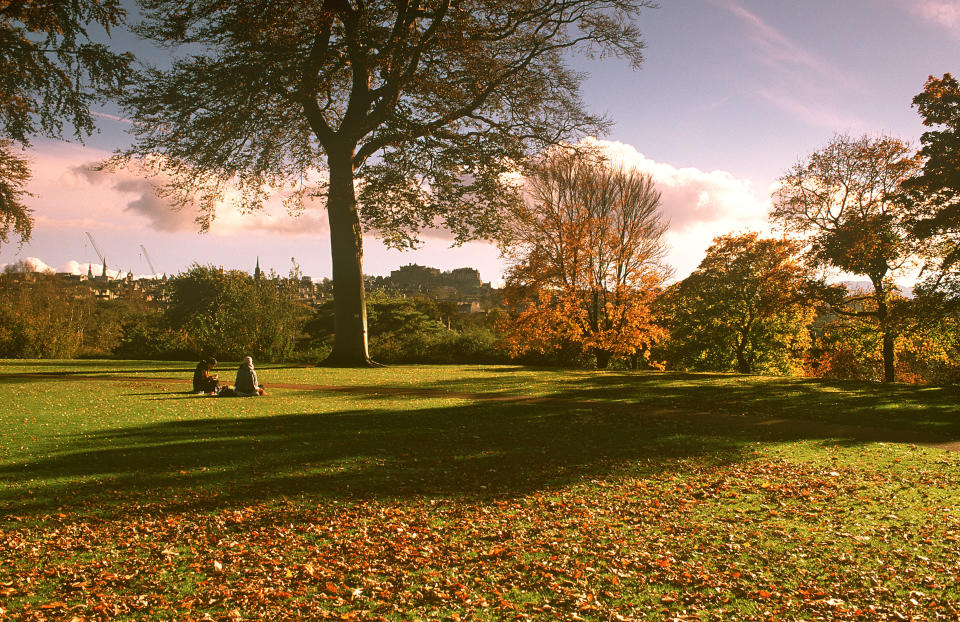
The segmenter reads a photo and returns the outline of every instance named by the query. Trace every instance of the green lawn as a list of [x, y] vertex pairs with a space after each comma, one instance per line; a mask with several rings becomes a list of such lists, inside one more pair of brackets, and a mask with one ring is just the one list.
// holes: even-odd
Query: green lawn
[[[309, 385], [301, 388], [271, 388], [267, 398], [221, 399], [193, 396], [169, 378], [190, 379], [192, 364], [129, 361], [0, 361], [0, 619], [23, 620], [500, 619], [958, 619], [960, 610], [960, 454], [890, 441], [901, 439], [929, 442], [960, 440], [960, 390], [724, 375], [593, 372], [488, 366], [396, 367], [361, 371], [263, 365], [260, 380], [269, 385]], [[220, 376], [227, 380], [233, 366], [222, 363]]]

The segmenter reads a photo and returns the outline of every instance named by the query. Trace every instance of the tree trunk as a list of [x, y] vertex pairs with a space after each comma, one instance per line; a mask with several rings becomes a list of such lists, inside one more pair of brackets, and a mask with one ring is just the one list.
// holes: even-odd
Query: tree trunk
[[596, 364], [598, 369], [606, 369], [612, 357], [612, 353], [608, 351], [598, 349], [594, 351], [596, 359]]
[[895, 336], [888, 328], [883, 335], [883, 350], [884, 380], [885, 383], [890, 383], [895, 381], [895, 355], [894, 342]]
[[889, 317], [886, 292], [882, 282], [875, 282], [874, 284], [877, 307], [877, 317], [879, 321], [882, 340], [883, 374], [883, 383], [890, 383], [895, 381], [895, 355], [894, 342], [895, 336], [893, 331], [889, 324]]
[[362, 234], [353, 182], [353, 149], [347, 148], [334, 153], [328, 153], [328, 162], [330, 175], [327, 202], [327, 209], [330, 233], [334, 298], [335, 338], [333, 350], [323, 364], [331, 366], [352, 367], [376, 366], [368, 354], [368, 339], [362, 264]]
[[738, 348], [736, 355], [737, 359], [737, 372], [744, 374], [749, 374], [751, 370], [749, 362], [746, 360], [744, 352]]
[[752, 371], [750, 362], [747, 358], [746, 353], [747, 340], [745, 336], [738, 339], [736, 350], [736, 363], [738, 372], [744, 374], [748, 374]]

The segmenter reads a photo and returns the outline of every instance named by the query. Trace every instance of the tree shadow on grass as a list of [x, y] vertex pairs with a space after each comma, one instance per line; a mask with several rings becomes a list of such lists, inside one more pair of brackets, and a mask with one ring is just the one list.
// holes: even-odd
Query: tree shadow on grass
[[474, 500], [511, 497], [556, 489], [596, 479], [621, 477], [664, 477], [683, 467], [685, 458], [718, 465], [746, 460], [757, 441], [834, 438], [827, 433], [795, 426], [759, 426], [753, 419], [705, 414], [656, 415], [635, 406], [614, 408], [527, 403], [471, 404], [458, 406], [402, 410], [366, 409], [328, 413], [296, 413], [255, 417], [200, 419], [104, 430], [65, 438], [56, 452], [28, 463], [0, 466], [0, 514], [27, 517], [70, 511], [112, 518], [133, 514], [203, 511], [302, 496], [317, 504], [332, 499], [380, 499], [448, 497]]
[[[959, 440], [960, 434], [960, 387], [870, 383], [866, 382], [785, 377], [762, 377], [736, 374], [659, 372], [609, 372], [600, 374], [571, 374], [549, 381], [555, 388], [545, 395], [551, 399], [637, 404], [652, 408], [670, 408], [732, 414], [744, 414], [820, 421], [850, 425], [879, 426], [908, 430], [926, 440]], [[490, 374], [490, 384], [510, 383], [510, 371], [492, 367], [482, 369]], [[432, 387], [454, 390], [461, 386], [456, 380], [436, 383]]]
[[720, 462], [740, 460], [745, 446], [756, 436], [727, 426], [706, 434], [701, 422], [622, 412], [599, 412], [592, 409], [523, 404], [472, 405], [399, 411], [374, 409], [332, 413], [294, 414], [244, 418], [190, 420], [108, 430], [66, 438], [56, 453], [33, 461], [0, 467], [0, 512], [23, 517], [73, 509], [115, 517], [130, 512], [157, 512], [212, 509], [300, 495], [323, 498], [378, 499], [435, 496], [466, 498], [508, 497], [556, 488], [595, 478], [613, 477], [622, 472], [657, 474], [676, 469], [680, 458], [699, 458]]

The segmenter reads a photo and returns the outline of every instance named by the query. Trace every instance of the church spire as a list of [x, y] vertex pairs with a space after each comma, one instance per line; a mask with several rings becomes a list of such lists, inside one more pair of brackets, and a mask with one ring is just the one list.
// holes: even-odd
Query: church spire
[[256, 265], [254, 273], [254, 279], [256, 280], [260, 280], [262, 273], [259, 264], [259, 257], [257, 257]]

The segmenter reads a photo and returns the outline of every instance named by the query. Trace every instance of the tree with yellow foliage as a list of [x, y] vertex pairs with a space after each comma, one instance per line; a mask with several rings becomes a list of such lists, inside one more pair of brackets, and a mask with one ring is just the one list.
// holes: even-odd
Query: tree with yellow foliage
[[505, 335], [504, 343], [514, 356], [528, 352], [593, 354], [598, 367], [605, 368], [613, 357], [631, 357], [634, 363], [663, 335], [652, 314], [651, 305], [669, 271], [663, 262], [666, 225], [660, 209], [660, 196], [650, 175], [616, 165], [596, 155], [557, 150], [540, 161], [527, 181], [526, 202], [513, 214], [507, 256], [511, 263], [503, 295], [508, 311], [500, 325]]

